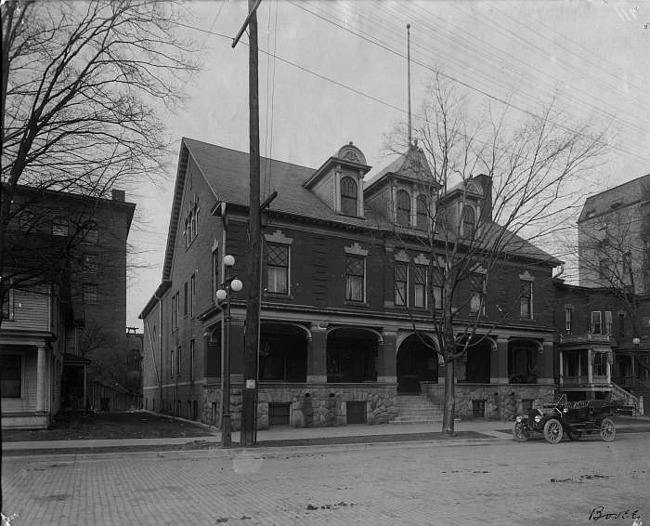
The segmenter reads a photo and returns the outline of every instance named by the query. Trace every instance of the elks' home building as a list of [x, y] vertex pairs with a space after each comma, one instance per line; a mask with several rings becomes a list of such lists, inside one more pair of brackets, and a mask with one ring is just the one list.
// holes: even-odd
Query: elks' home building
[[[430, 281], [434, 266], [432, 255], [418, 240], [429, 228], [425, 206], [428, 193], [422, 182], [431, 176], [423, 152], [413, 146], [386, 168], [364, 181], [370, 169], [361, 151], [350, 142], [316, 169], [262, 159], [262, 179], [270, 177], [278, 195], [263, 219], [262, 292], [259, 359], [258, 428], [279, 424], [324, 426], [357, 422], [378, 423], [391, 421], [409, 412], [409, 402], [429, 406], [432, 414], [441, 407], [445, 372], [430, 344], [436, 345], [429, 316]], [[227, 276], [237, 275], [245, 289], [231, 296], [230, 355], [233, 421], [236, 428], [240, 413], [245, 311], [249, 154], [183, 138], [181, 146], [162, 282], [144, 309], [144, 408], [169, 412], [215, 424], [219, 423], [225, 310], [215, 301], [215, 292]], [[554, 329], [552, 269], [561, 262], [526, 242], [493, 269], [485, 292], [485, 312], [477, 333], [488, 336], [457, 365], [457, 415], [504, 417], [554, 393]], [[473, 213], [457, 215], [470, 218], [490, 205], [490, 178], [478, 175], [458, 195], [474, 196]], [[236, 257], [235, 267], [227, 272], [222, 261], [226, 254]], [[504, 317], [498, 304], [517, 305], [516, 311]], [[471, 309], [472, 301], [460, 303]]]

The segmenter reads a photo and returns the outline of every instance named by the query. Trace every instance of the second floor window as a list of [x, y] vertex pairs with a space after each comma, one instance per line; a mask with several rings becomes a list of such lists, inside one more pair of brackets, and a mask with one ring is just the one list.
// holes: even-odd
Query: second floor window
[[69, 236], [69, 226], [67, 220], [64, 218], [55, 218], [52, 223], [52, 234], [55, 236]]
[[170, 352], [170, 377], [174, 377], [175, 375], [175, 360], [174, 351], [173, 348]]
[[341, 181], [341, 212], [346, 215], [356, 216], [357, 214], [358, 184], [352, 177], [343, 177]]
[[465, 206], [463, 210], [462, 219], [462, 232], [464, 236], [473, 236], [476, 226], [476, 220], [475, 213], [474, 209], [470, 206]]
[[470, 301], [470, 313], [476, 314], [485, 315], [485, 277], [482, 275], [474, 275], [471, 279], [472, 291]]
[[618, 315], [618, 337], [622, 339], [625, 335], [625, 322], [626, 316], [624, 312], [619, 312]]
[[591, 332], [594, 334], [602, 334], [602, 315], [601, 311], [591, 311]]
[[267, 289], [269, 293], [284, 294], [289, 294], [289, 245], [274, 243], [267, 243]]
[[2, 312], [4, 320], [14, 320], [15, 309], [14, 304], [15, 306], [14, 290], [11, 288], [5, 290], [2, 303]]
[[346, 274], [346, 286], [345, 299], [349, 301], [361, 302], [365, 302], [365, 258], [362, 256], [351, 255], [349, 253], [346, 257], [346, 266], [345, 270]]
[[395, 305], [405, 306], [407, 305], [408, 289], [408, 264], [404, 262], [395, 262]]
[[427, 304], [426, 297], [426, 292], [428, 268], [423, 265], [414, 265], [414, 292], [413, 305], [417, 308], [426, 308]]
[[416, 208], [416, 227], [421, 230], [427, 230], [429, 222], [429, 216], [428, 212], [427, 199], [425, 195], [419, 195], [416, 201], [417, 210]]
[[612, 334], [612, 312], [610, 311], [605, 311], [605, 323], [604, 328], [605, 334]]
[[410, 226], [411, 202], [409, 194], [404, 190], [398, 190], [396, 196], [397, 205], [396, 208], [396, 221], [398, 225], [405, 226]]
[[528, 319], [532, 319], [533, 315], [533, 281], [526, 281], [522, 280], [520, 283], [520, 314], [521, 318]]
[[98, 284], [87, 283], [82, 284], [82, 297], [83, 303], [88, 304], [95, 304], [99, 303], [98, 288]]
[[572, 334], [573, 322], [573, 306], [571, 305], [566, 305], [565, 308], [565, 329], [567, 334]]

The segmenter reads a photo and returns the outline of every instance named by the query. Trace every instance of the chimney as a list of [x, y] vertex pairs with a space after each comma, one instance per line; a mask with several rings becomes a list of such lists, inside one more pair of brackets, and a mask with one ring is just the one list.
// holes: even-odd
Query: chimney
[[125, 191], [123, 190], [112, 189], [112, 200], [121, 202], [125, 202]]

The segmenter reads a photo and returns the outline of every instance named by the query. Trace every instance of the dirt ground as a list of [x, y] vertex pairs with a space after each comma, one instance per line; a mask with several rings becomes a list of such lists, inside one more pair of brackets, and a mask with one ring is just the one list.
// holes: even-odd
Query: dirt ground
[[69, 422], [58, 422], [54, 424], [48, 430], [2, 430], [2, 442], [50, 440], [114, 439], [125, 438], [167, 438], [200, 437], [215, 435], [215, 431], [207, 427], [154, 414], [143, 412], [128, 412], [124, 413], [102, 413], [74, 418]]

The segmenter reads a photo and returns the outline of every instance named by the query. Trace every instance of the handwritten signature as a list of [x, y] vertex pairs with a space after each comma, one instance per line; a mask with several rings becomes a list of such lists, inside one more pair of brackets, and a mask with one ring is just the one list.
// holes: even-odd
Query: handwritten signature
[[634, 522], [634, 526], [642, 526], [641, 517], [638, 509], [634, 510], [627, 509], [619, 512], [606, 512], [604, 506], [599, 506], [592, 509], [589, 516], [589, 521], [608, 520], [619, 520], [632, 519]]

